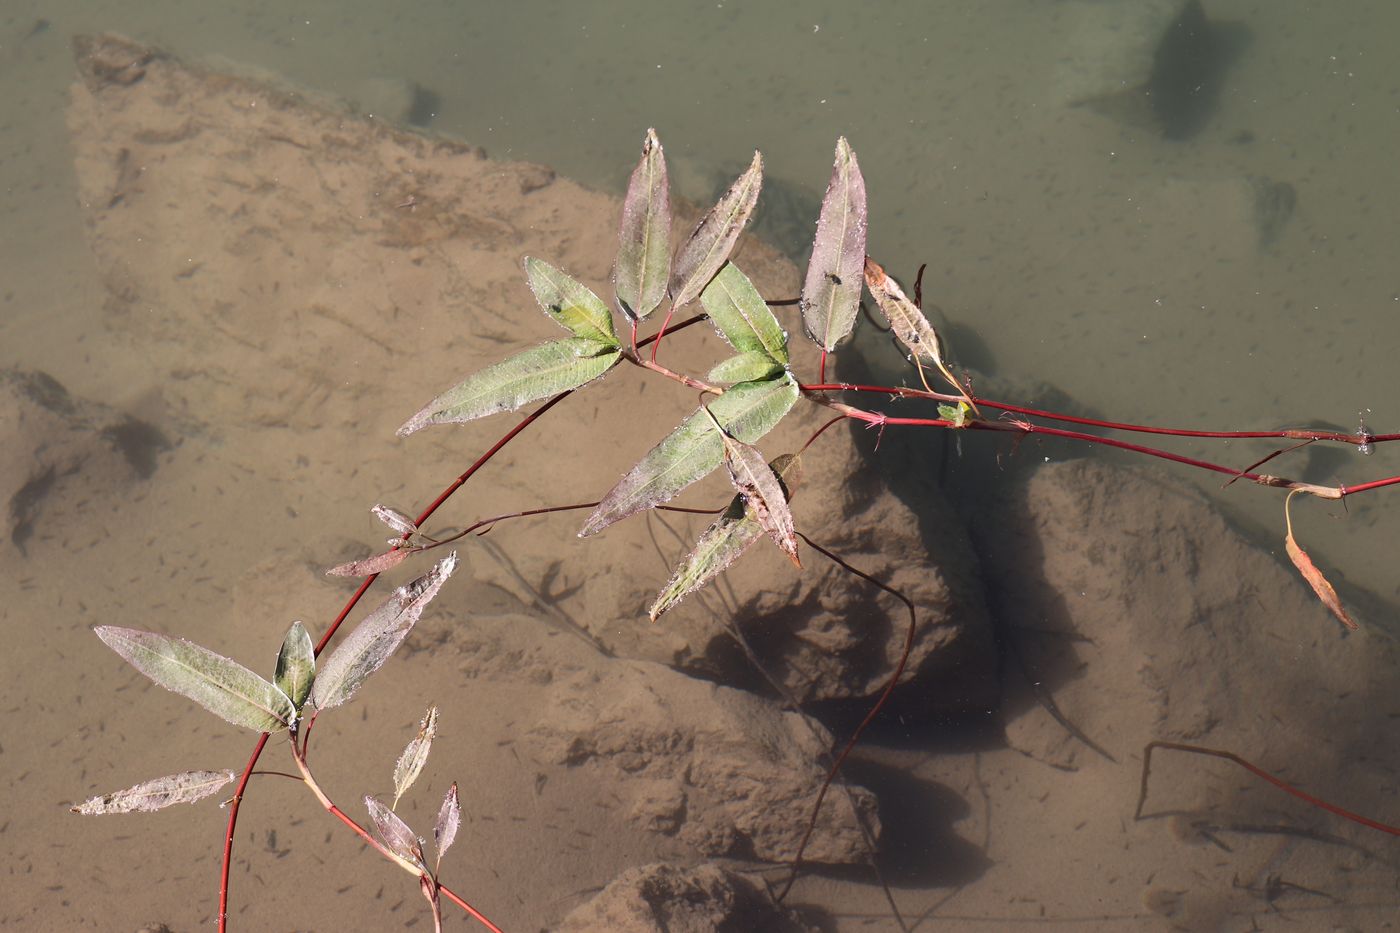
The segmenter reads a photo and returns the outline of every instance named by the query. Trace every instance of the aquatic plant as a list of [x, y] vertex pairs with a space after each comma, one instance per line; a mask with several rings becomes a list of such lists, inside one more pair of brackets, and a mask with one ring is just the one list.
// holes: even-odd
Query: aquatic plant
[[[91, 799], [72, 809], [85, 814], [146, 811], [212, 796], [233, 781], [220, 887], [219, 930], [227, 928], [234, 829], [256, 765], [270, 736], [285, 733], [298, 777], [326, 809], [388, 860], [415, 877], [440, 929], [442, 898], [451, 900], [489, 930], [500, 928], [439, 880], [440, 861], [456, 837], [461, 812], [455, 785], [447, 792], [433, 827], [434, 851], [393, 811], [425, 765], [439, 715], [432, 707], [394, 767], [394, 800], [364, 799], [372, 830], [355, 821], [326, 795], [307, 762], [312, 728], [320, 714], [350, 700], [360, 685], [392, 655], [456, 567], [455, 553], [391, 594], [321, 661], [320, 656], [381, 571], [521, 515], [588, 510], [578, 534], [585, 538], [638, 513], [665, 508], [682, 490], [724, 466], [735, 494], [659, 588], [647, 612], [654, 622], [685, 597], [710, 583], [760, 540], [767, 539], [800, 567], [802, 545], [902, 599], [910, 614], [903, 655], [868, 714], [831, 759], [826, 783], [813, 801], [808, 835], [841, 764], [899, 682], [915, 636], [916, 615], [911, 601], [805, 535], [795, 524], [789, 505], [805, 449], [833, 424], [855, 420], [879, 431], [908, 428], [1056, 437], [1113, 447], [1288, 491], [1284, 507], [1298, 493], [1336, 500], [1400, 482], [1397, 476], [1354, 486], [1325, 487], [1255, 471], [1283, 449], [1241, 470], [1116, 437], [1121, 433], [1219, 440], [1250, 438], [1350, 444], [1364, 451], [1400, 436], [1299, 429], [1219, 432], [1135, 425], [1060, 414], [983, 398], [967, 375], [958, 376], [922, 306], [921, 283], [916, 277], [913, 297], [867, 253], [866, 188], [854, 150], [839, 139], [801, 292], [797, 300], [767, 301], [730, 256], [759, 199], [764, 167], [759, 153], [681, 244], [672, 250], [670, 188], [661, 140], [649, 129], [624, 199], [613, 275], [614, 303], [624, 328], [604, 300], [568, 273], [539, 258], [524, 259], [525, 275], [539, 307], [568, 333], [477, 371], [427, 403], [398, 430], [404, 436], [435, 425], [467, 422], [541, 403], [490, 447], [415, 517], [379, 504], [372, 511], [396, 533], [387, 550], [331, 570], [365, 580], [314, 647], [304, 625], [295, 622], [285, 636], [271, 681], [211, 650], [169, 636], [112, 626], [98, 627], [97, 635], [146, 677], [261, 735], [243, 771], [181, 772]], [[560, 404], [624, 362], [700, 394], [698, 406], [596, 501], [477, 518], [456, 534], [435, 536], [424, 530], [439, 508], [505, 447]], [[864, 290], [908, 355], [919, 387], [830, 382], [825, 365], [857, 325]], [[702, 375], [672, 370], [657, 359], [664, 339], [707, 319], [733, 351]], [[768, 459], [756, 446], [800, 403], [826, 408], [833, 416], [800, 448]], [[803, 332], [821, 350], [817, 378], [805, 381], [793, 369], [787, 331], [772, 308], [796, 304]], [[1287, 512], [1286, 552], [1339, 621], [1354, 626], [1331, 586], [1296, 541]], [[1319, 805], [1228, 752], [1155, 742], [1154, 746], [1225, 757]], [[897, 415], [879, 406], [887, 399], [926, 406], [926, 411]], [[640, 331], [665, 305], [660, 325], [646, 337]], [[703, 313], [676, 319], [698, 301]], [[803, 839], [788, 884], [801, 864]]]

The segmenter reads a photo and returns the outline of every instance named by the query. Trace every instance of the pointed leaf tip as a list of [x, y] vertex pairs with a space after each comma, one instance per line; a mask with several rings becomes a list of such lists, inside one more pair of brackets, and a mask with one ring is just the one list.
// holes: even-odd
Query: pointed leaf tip
[[332, 652], [317, 675], [312, 687], [311, 700], [319, 710], [329, 709], [347, 702], [367, 678], [382, 666], [405, 639], [425, 609], [457, 566], [457, 555], [455, 551], [427, 573], [393, 591], [385, 601], [362, 620], [352, 633]]
[[98, 626], [95, 631], [99, 638], [140, 672], [164, 688], [188, 698], [231, 723], [261, 732], [290, 728], [297, 720], [297, 712], [290, 698], [279, 688], [242, 665], [191, 642], [151, 632], [113, 626]]
[[613, 271], [615, 294], [619, 309], [632, 320], [640, 320], [652, 313], [665, 297], [670, 270], [670, 239], [671, 215], [668, 174], [662, 147], [654, 129], [648, 129], [639, 161], [631, 176], [624, 202], [619, 231], [619, 247]]
[[757, 150], [749, 167], [701, 220], [686, 242], [679, 249], [673, 267], [669, 284], [673, 308], [680, 308], [698, 296], [727, 260], [738, 238], [753, 213], [762, 185], [762, 156]]
[[800, 305], [804, 328], [809, 337], [825, 350], [830, 351], [852, 331], [858, 312], [867, 235], [868, 218], [865, 186], [856, 155], [842, 136], [837, 143], [833, 172], [821, 207], [811, 256], [802, 291]]

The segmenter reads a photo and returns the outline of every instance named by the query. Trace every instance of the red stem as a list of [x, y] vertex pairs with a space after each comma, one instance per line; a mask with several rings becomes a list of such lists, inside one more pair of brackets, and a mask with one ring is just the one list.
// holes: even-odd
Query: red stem
[[1135, 820], [1143, 818], [1142, 811], [1147, 796], [1152, 750], [1159, 748], [1218, 758], [1229, 761], [1287, 793], [1313, 806], [1363, 826], [1396, 836], [1400, 836], [1400, 827], [1395, 826], [1371, 819], [1314, 796], [1284, 781], [1232, 752], [1193, 745], [1164, 741], [1152, 741], [1145, 747], [1139, 799], [1135, 813]]

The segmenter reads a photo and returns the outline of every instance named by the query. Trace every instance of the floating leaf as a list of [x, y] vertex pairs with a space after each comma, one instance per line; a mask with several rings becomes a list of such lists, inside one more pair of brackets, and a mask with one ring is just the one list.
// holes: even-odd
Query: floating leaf
[[725, 262], [754, 209], [762, 183], [762, 155], [756, 151], [750, 166], [701, 220], [686, 242], [681, 246], [672, 269], [670, 284], [673, 307], [679, 308], [697, 297]]
[[[736, 496], [722, 515], [701, 535], [693, 549], [682, 559], [668, 584], [658, 595], [648, 612], [653, 623], [663, 613], [674, 607], [686, 596], [704, 586], [734, 563], [765, 532], [742, 495]], [[774, 459], [770, 467], [780, 478], [788, 501], [801, 479], [801, 461], [797, 455], [784, 454]]]
[[856, 156], [843, 136], [837, 143], [833, 172], [820, 211], [812, 253], [802, 291], [800, 305], [805, 332], [815, 342], [829, 352], [853, 329], [859, 306], [862, 266], [865, 256], [868, 218], [865, 187]]
[[611, 313], [601, 299], [583, 284], [543, 260], [527, 257], [525, 264], [528, 282], [537, 300], [549, 316], [574, 333], [576, 337], [614, 346], [618, 344]]
[[195, 771], [172, 774], [141, 783], [127, 789], [91, 798], [83, 803], [70, 808], [70, 812], [88, 815], [135, 812], [152, 812], [177, 803], [192, 803], [214, 794], [238, 777], [233, 771]]
[[742, 353], [728, 358], [715, 365], [708, 373], [708, 380], [715, 382], [731, 383], [768, 380], [782, 373], [784, 367], [765, 353], [755, 351]]
[[1297, 490], [1290, 492], [1285, 504], [1287, 528], [1286, 539], [1286, 551], [1292, 562], [1326, 608], [1348, 629], [1355, 630], [1358, 626], [1342, 604], [1338, 595], [1331, 584], [1316, 566], [1308, 554], [1297, 543], [1291, 530], [1291, 516], [1288, 511], [1290, 500]]
[[738, 351], [763, 353], [781, 366], [786, 366], [789, 360], [785, 334], [775, 316], [747, 276], [731, 262], [726, 262], [702, 292], [700, 297], [707, 314], [725, 339]]
[[[723, 462], [724, 446], [721, 433], [705, 411], [697, 410], [659, 443], [613, 487], [591, 514], [579, 534], [586, 537], [621, 519], [669, 500], [686, 487], [716, 469]], [[799, 394], [798, 386], [789, 373], [769, 381], [740, 383], [731, 387], [707, 407], [716, 420], [734, 437], [747, 443], [755, 442], [775, 426], [791, 408]]]
[[405, 822], [375, 797], [366, 795], [364, 801], [379, 838], [391, 852], [425, 872], [427, 870], [421, 842]]
[[441, 860], [453, 843], [460, 825], [461, 813], [457, 785], [454, 781], [445, 795], [434, 826], [434, 836], [437, 853], [437, 862], [440, 866]]
[[381, 504], [376, 504], [371, 509], [372, 514], [401, 535], [411, 535], [418, 534], [419, 530], [417, 524], [407, 515], [397, 510]]
[[300, 711], [310, 691], [315, 672], [314, 647], [307, 631], [301, 622], [297, 620], [288, 630], [277, 659], [274, 679], [277, 687], [290, 699], [295, 709]]
[[580, 387], [604, 374], [622, 358], [617, 345], [579, 338], [570, 338], [536, 346], [480, 371], [432, 401], [397, 430], [398, 436], [406, 436], [431, 424], [460, 423], [519, 408], [527, 403]]
[[327, 575], [354, 577], [363, 577], [381, 573], [397, 565], [417, 549], [410, 547], [394, 547], [388, 551], [366, 558], [339, 565], [326, 571]]
[[632, 320], [641, 320], [648, 316], [665, 297], [670, 269], [669, 241], [671, 222], [668, 175], [662, 146], [654, 130], [648, 128], [641, 157], [631, 176], [623, 206], [619, 235], [619, 248], [614, 267], [613, 280], [619, 309]]
[[417, 734], [408, 744], [396, 763], [393, 775], [395, 793], [391, 809], [395, 809], [400, 799], [416, 780], [426, 762], [436, 733], [438, 718], [438, 708], [434, 706], [429, 708], [421, 723]]
[[161, 686], [192, 700], [231, 723], [261, 732], [291, 727], [298, 718], [293, 703], [279, 688], [240, 664], [188, 641], [145, 631], [111, 626], [98, 626], [95, 630], [99, 638], [141, 672]]
[[323, 710], [337, 706], [349, 700], [368, 676], [378, 669], [399, 646], [457, 565], [457, 557], [454, 551], [427, 573], [393, 591], [385, 601], [365, 618], [324, 663], [313, 684], [311, 699], [317, 708]]

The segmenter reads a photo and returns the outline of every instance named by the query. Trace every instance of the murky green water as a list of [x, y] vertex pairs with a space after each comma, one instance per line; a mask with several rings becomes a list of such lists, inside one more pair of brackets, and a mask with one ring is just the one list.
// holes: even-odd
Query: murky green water
[[[1295, 0], [1213, 2], [1207, 9], [1231, 43], [1197, 122], [1177, 139], [1129, 107], [1068, 104], [1107, 2], [881, 3], [487, 3], [348, 6], [342, 3], [44, 3], [14, 0], [0, 14], [1, 289], [0, 364], [44, 368], [75, 391], [138, 409], [145, 388], [94, 366], [100, 287], [82, 241], [63, 120], [72, 34], [109, 29], [168, 45], [184, 56], [216, 55], [267, 69], [341, 97], [364, 99], [374, 78], [414, 81], [426, 129], [481, 144], [493, 157], [539, 161], [591, 186], [618, 193], [647, 126], [660, 130], [681, 192], [702, 201], [761, 148], [771, 191], [761, 230], [799, 256], [841, 134], [858, 150], [870, 192], [871, 254], [907, 280], [925, 262], [924, 296], [941, 307], [963, 360], [999, 380], [1045, 381], [1101, 417], [1205, 429], [1256, 429], [1317, 424], [1400, 432], [1400, 275], [1394, 258], [1400, 203], [1394, 156], [1400, 139], [1400, 63], [1392, 52], [1400, 8], [1378, 0], [1336, 6]], [[1393, 570], [1400, 520], [1394, 494], [1380, 490], [1341, 508], [1301, 502], [1306, 544], [1346, 585], [1368, 591], [1366, 625], [1395, 628], [1400, 582]], [[1400, 460], [1384, 445], [1373, 455], [1303, 452], [1270, 467], [1314, 482], [1354, 484], [1400, 472]], [[1218, 498], [1248, 527], [1283, 542], [1280, 497], [1238, 484]], [[1270, 446], [1179, 444], [1175, 450], [1243, 468]], [[216, 860], [192, 868], [190, 883], [208, 887]], [[147, 556], [135, 555], [114, 576], [141, 574]], [[6, 706], [20, 708], [31, 695], [12, 685]], [[26, 568], [23, 574], [54, 578], [55, 567]], [[134, 360], [112, 365], [126, 375], [142, 368]], [[599, 236], [613, 236], [611, 218], [599, 218]]]

